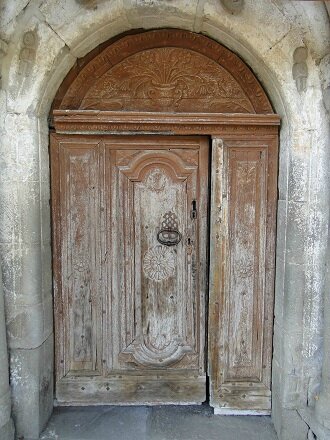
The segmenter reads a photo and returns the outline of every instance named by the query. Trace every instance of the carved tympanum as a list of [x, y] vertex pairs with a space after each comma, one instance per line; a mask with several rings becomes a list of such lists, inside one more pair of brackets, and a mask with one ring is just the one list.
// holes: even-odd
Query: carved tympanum
[[[202, 35], [186, 31], [169, 29], [145, 32], [124, 37], [102, 49], [91, 61], [79, 64], [85, 67], [75, 67], [59, 91], [54, 103], [54, 109], [78, 110], [176, 112], [233, 113], [273, 113], [270, 103], [262, 88], [253, 74], [240, 58], [230, 51], [216, 42]], [[70, 84], [69, 77], [73, 78]]]
[[160, 109], [167, 111], [174, 110], [184, 112], [191, 111], [192, 101], [198, 111], [207, 112], [254, 112], [253, 106], [240, 86], [230, 73], [214, 61], [202, 55], [183, 48], [157, 48], [137, 53], [129, 57], [106, 72], [89, 90], [80, 105], [80, 109], [123, 110], [145, 110], [156, 111]]

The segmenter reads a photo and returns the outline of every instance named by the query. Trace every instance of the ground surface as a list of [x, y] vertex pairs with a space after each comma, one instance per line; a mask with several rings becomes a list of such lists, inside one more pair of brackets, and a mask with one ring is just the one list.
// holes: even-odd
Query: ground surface
[[79, 408], [75, 407], [65, 408], [55, 408], [53, 415], [46, 429], [41, 436], [39, 440], [278, 440], [276, 435], [270, 417], [262, 416], [214, 416], [211, 408], [205, 404], [201, 406], [125, 407], [97, 407]]

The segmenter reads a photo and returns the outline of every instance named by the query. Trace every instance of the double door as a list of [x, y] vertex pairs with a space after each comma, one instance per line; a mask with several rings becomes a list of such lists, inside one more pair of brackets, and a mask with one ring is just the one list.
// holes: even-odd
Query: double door
[[59, 404], [176, 404], [200, 403], [206, 400], [206, 373], [210, 378], [210, 402], [219, 413], [231, 413], [237, 411], [270, 411], [271, 364], [272, 350], [277, 136], [273, 135], [252, 136], [247, 129], [245, 134], [238, 136], [235, 131], [227, 139], [212, 138], [212, 149], [206, 136], [144, 136], [57, 134], [51, 135], [51, 149], [55, 318], [56, 397]]

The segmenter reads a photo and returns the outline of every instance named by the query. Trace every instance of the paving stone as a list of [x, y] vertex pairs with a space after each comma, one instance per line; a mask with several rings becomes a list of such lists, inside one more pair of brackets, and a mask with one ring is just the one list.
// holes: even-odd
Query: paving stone
[[265, 416], [256, 417], [250, 416], [214, 416], [212, 408], [207, 405], [200, 406], [159, 406], [149, 407], [145, 406], [123, 407], [116, 406], [103, 407], [84, 407], [56, 408], [45, 431], [40, 435], [40, 440], [172, 440], [234, 440], [238, 439], [251, 440], [278, 440], [270, 418]]

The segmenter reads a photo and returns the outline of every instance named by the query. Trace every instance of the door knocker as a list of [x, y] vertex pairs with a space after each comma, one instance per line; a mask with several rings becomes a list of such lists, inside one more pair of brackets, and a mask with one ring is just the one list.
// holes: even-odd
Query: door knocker
[[182, 238], [182, 234], [178, 230], [178, 223], [176, 214], [170, 211], [165, 213], [163, 217], [162, 226], [161, 230], [157, 234], [157, 240], [162, 244], [168, 246], [172, 246], [176, 245], [180, 242]]

